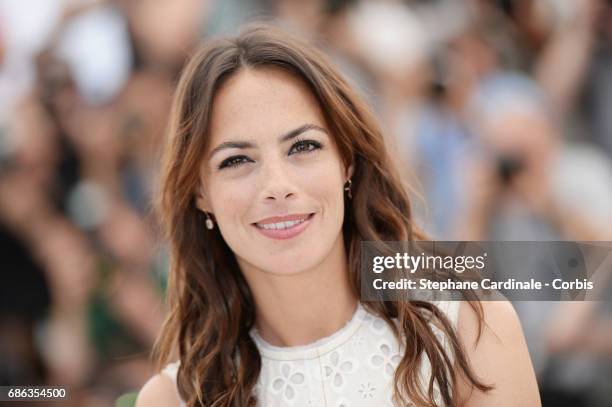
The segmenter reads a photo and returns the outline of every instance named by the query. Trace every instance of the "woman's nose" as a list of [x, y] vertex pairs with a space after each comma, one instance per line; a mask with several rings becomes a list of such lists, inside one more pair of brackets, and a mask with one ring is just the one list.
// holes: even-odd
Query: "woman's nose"
[[259, 184], [261, 185], [261, 197], [267, 201], [280, 201], [295, 198], [297, 190], [295, 184], [292, 180], [291, 171], [281, 160], [275, 160], [272, 162], [265, 163], [261, 172], [261, 179]]

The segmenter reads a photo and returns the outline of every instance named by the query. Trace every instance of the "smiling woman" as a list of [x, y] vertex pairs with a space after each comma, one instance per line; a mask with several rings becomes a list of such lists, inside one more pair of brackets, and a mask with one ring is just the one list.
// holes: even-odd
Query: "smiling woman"
[[[320, 52], [270, 27], [255, 26], [235, 38], [214, 40], [204, 45], [184, 70], [176, 94], [168, 141], [164, 153], [160, 213], [168, 234], [172, 255], [168, 295], [171, 310], [156, 348], [161, 372], [146, 384], [138, 398], [138, 406], [254, 406], [319, 405], [326, 406], [417, 405], [422, 406], [539, 405], [537, 387], [520, 326], [509, 304], [410, 301], [360, 302], [359, 275], [362, 242], [424, 239], [412, 220], [407, 194], [386, 149], [383, 136], [368, 109]], [[175, 352], [180, 360], [169, 364]]]
[[209, 128], [210, 153], [205, 153], [200, 172], [201, 191], [196, 201], [198, 208], [214, 215], [224, 240], [232, 250], [242, 273], [250, 286], [267, 274], [296, 274], [312, 269], [329, 258], [336, 262], [332, 268], [341, 274], [344, 248], [342, 240], [338, 238], [342, 227], [344, 206], [343, 186], [351, 176], [352, 168], [345, 168], [336, 145], [326, 128], [325, 118], [315, 98], [301, 79], [283, 69], [270, 67], [255, 69], [245, 69], [228, 78], [218, 89], [213, 99], [213, 107]]

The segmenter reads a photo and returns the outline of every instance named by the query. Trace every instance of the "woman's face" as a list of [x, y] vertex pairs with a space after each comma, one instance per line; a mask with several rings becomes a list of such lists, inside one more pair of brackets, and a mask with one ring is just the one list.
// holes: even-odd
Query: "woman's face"
[[342, 228], [344, 213], [344, 184], [350, 175], [345, 168], [333, 139], [326, 127], [324, 118], [316, 100], [304, 83], [290, 74], [278, 69], [243, 69], [224, 83], [215, 96], [210, 126], [210, 141], [201, 166], [201, 191], [197, 201], [199, 208], [213, 214], [222, 236], [235, 254], [242, 269], [254, 269], [277, 274], [294, 274], [318, 266], [343, 251]]

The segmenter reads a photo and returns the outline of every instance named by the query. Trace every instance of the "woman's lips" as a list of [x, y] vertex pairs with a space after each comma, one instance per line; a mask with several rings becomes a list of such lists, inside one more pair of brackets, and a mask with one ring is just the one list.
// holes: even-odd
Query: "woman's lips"
[[253, 224], [256, 229], [265, 236], [274, 239], [283, 240], [292, 238], [296, 236], [306, 229], [312, 221], [314, 213], [309, 214], [302, 214], [274, 217], [268, 218]]

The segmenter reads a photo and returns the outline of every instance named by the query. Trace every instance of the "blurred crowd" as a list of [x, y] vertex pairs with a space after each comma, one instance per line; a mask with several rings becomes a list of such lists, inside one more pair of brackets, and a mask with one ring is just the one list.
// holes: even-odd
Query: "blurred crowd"
[[[0, 385], [59, 384], [70, 387], [71, 401], [60, 405], [111, 406], [120, 394], [138, 389], [154, 371], [148, 355], [162, 322], [168, 257], [151, 211], [160, 149], [175, 83], [187, 57], [206, 37], [235, 32], [246, 22], [265, 19], [313, 42], [326, 52], [376, 112], [412, 190], [415, 215], [431, 237], [444, 240], [547, 240], [612, 241], [612, 1], [597, 0], [0, 0], [0, 269]], [[608, 260], [600, 285], [604, 302], [516, 302], [539, 379], [544, 406], [612, 406], [612, 290]]]

